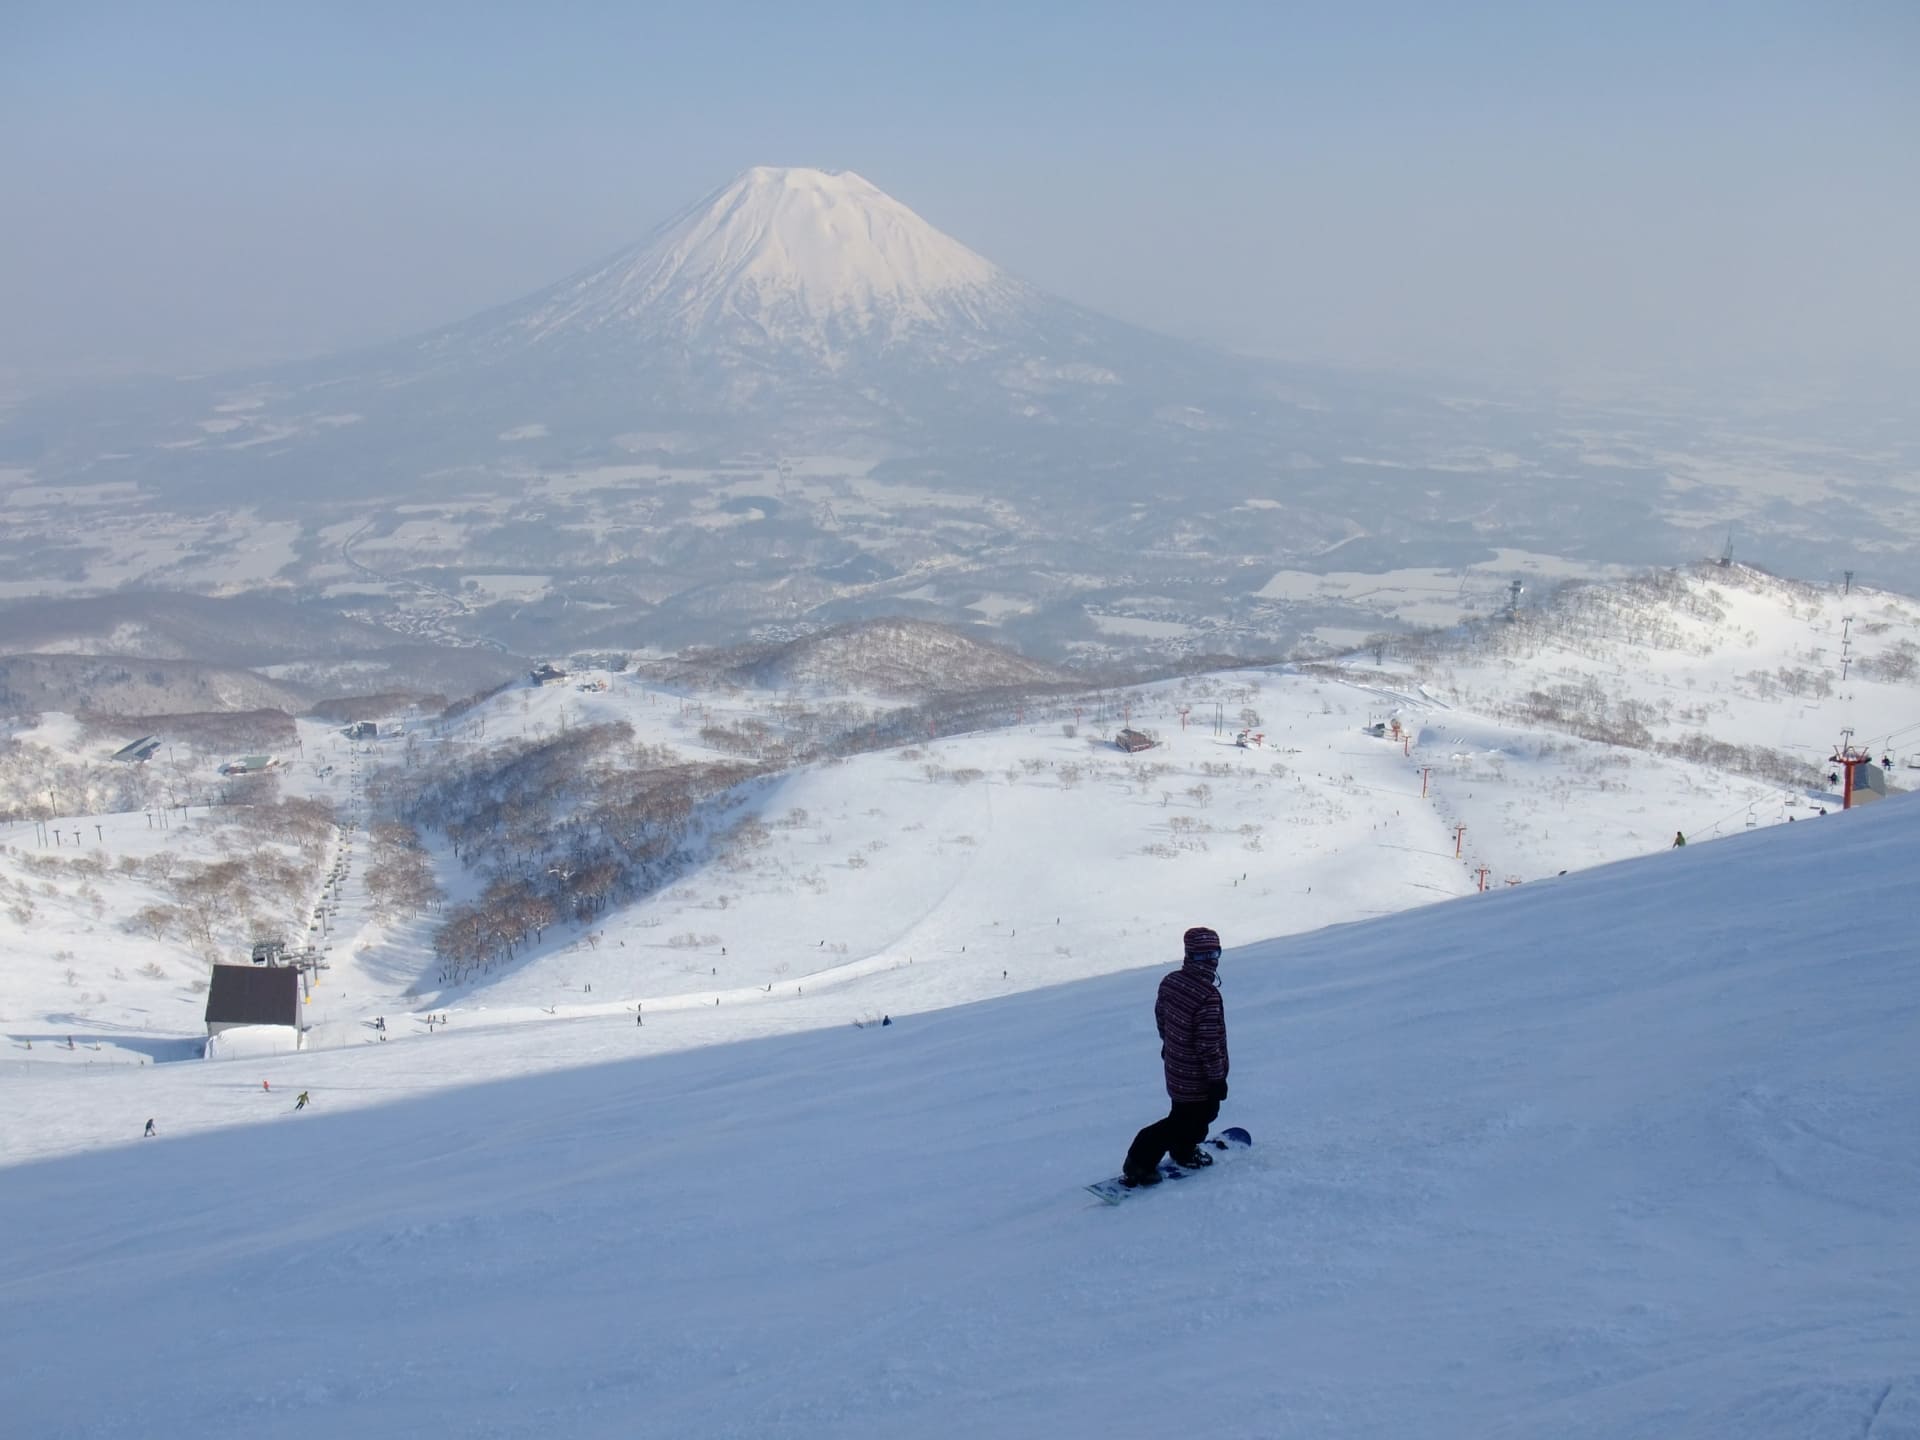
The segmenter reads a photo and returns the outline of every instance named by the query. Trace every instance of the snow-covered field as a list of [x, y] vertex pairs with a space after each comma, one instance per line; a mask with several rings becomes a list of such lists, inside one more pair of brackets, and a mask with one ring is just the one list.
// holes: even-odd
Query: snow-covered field
[[[1904, 801], [1289, 940], [1231, 944], [1223, 969], [1234, 1064], [1225, 1119], [1253, 1129], [1256, 1149], [1203, 1178], [1108, 1209], [1078, 1187], [1113, 1170], [1132, 1130], [1160, 1109], [1150, 973], [1114, 975], [961, 1008], [894, 1011], [894, 1022], [666, 1052], [697, 1012], [665, 1012], [643, 1029], [616, 1015], [499, 1029], [462, 1025], [401, 1043], [234, 1064], [9, 1077], [8, 1131], [113, 1120], [125, 1143], [12, 1167], [0, 1187], [0, 1312], [10, 1343], [0, 1399], [20, 1435], [1147, 1436], [1197, 1427], [1221, 1437], [1883, 1437], [1920, 1434], [1920, 1163], [1920, 975], [1912, 891], [1884, 882], [1920, 864], [1920, 814]], [[1169, 959], [1182, 924], [1213, 914], [1167, 906], [1135, 958]], [[502, 1081], [520, 1051], [575, 1067]]]

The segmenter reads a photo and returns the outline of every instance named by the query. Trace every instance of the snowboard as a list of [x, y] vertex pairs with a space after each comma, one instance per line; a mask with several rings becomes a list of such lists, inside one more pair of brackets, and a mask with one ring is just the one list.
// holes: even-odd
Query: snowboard
[[[1207, 1173], [1211, 1166], [1193, 1170], [1183, 1169], [1164, 1157], [1158, 1166], [1163, 1185], [1132, 1187], [1125, 1185], [1121, 1175], [1087, 1185], [1086, 1189], [1108, 1204], [1117, 1205], [1128, 1197], [1153, 1192], [1166, 1184]], [[1218, 1152], [1232, 1152], [1250, 1147], [1253, 1139], [1247, 1130], [1234, 1125], [1202, 1143]]]

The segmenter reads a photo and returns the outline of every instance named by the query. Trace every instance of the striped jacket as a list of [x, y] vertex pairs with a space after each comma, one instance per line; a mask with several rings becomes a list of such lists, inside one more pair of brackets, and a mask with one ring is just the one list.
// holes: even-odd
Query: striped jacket
[[1206, 1101], [1213, 1085], [1228, 1077], [1229, 1062], [1223, 1004], [1217, 985], [1217, 955], [1189, 956], [1182, 968], [1162, 978], [1154, 1013], [1161, 1042], [1167, 1092], [1174, 1101]]

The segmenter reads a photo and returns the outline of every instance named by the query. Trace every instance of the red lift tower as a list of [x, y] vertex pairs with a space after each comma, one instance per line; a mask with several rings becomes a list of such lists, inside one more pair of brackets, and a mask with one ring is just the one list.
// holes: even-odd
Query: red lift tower
[[[1843, 775], [1843, 810], [1853, 808], [1856, 796], [1856, 771], [1867, 766], [1867, 778], [1870, 782], [1875, 776], [1871, 754], [1850, 744], [1852, 730], [1842, 731], [1844, 741], [1830, 758], [1830, 763], [1840, 767]], [[1878, 794], [1871, 791], [1864, 797], [1868, 799], [1878, 798]]]

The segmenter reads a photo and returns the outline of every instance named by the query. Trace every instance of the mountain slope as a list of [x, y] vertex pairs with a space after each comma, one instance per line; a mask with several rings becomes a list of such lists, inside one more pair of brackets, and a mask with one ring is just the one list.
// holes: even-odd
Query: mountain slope
[[103, 716], [133, 716], [185, 712], [221, 712], [267, 710], [299, 712], [314, 698], [310, 691], [246, 669], [181, 660], [105, 655], [26, 654], [0, 657], [0, 707], [13, 714], [52, 710]]
[[[1290, 934], [1593, 865], [1666, 847], [1678, 828], [1696, 842], [1817, 813], [1810, 797], [1670, 759], [1618, 751], [1302, 673], [1202, 676], [1127, 690], [950, 696], [910, 710], [788, 681], [765, 691], [588, 671], [572, 686], [509, 689], [438, 723], [408, 723], [405, 738], [349, 745], [336, 724], [399, 711], [359, 707], [257, 743], [164, 724], [171, 784], [247, 750], [281, 755], [280, 790], [352, 811], [364, 793], [381, 814], [427, 825], [445, 905], [381, 900], [382, 845], [333, 894], [330, 973], [307, 1007], [314, 1047], [359, 1046], [376, 1014], [543, 1026], [563, 1017], [697, 1010], [701, 1027], [673, 1032], [682, 1046], [846, 1022], [888, 1008], [929, 1009], [1064, 983], [1138, 964], [1137, 943], [1169, 909], [1197, 908], [1224, 932]], [[66, 865], [37, 853], [33, 827], [20, 825], [0, 863], [0, 937], [17, 961], [0, 981], [0, 1009], [17, 1037], [77, 1034], [92, 1065], [134, 1064], [156, 1038], [187, 1045], [202, 1033], [203, 999], [185, 985], [211, 958], [190, 927], [141, 924], [148, 888], [98, 870], [183, 857], [198, 842], [122, 803], [63, 826], [92, 838]], [[50, 717], [0, 756], [15, 814], [39, 816], [52, 791], [68, 806], [123, 784], [106, 756], [142, 730], [98, 727], [89, 735]], [[483, 954], [449, 965], [434, 937], [471, 919], [496, 938]], [[547, 897], [562, 923], [513, 940], [525, 881]], [[1124, 722], [1158, 732], [1162, 743], [1142, 755], [1121, 754], [1109, 737]], [[1263, 743], [1242, 748], [1214, 724], [1252, 711], [1265, 727]], [[865, 688], [906, 657], [885, 650], [852, 666]], [[1392, 703], [1407, 745], [1362, 733]], [[769, 761], [778, 773], [738, 790], [738, 765]], [[1738, 715], [1744, 733], [1767, 733], [1778, 711]], [[36, 1046], [26, 1064], [64, 1065], [73, 1053]], [[875, 722], [914, 744], [872, 750]], [[592, 841], [608, 827], [625, 837], [621, 860]], [[481, 900], [494, 881], [518, 877], [502, 901]], [[12, 899], [31, 920], [4, 926]], [[822, 745], [833, 760], [794, 766]]]
[[545, 428], [544, 440], [652, 432], [680, 451], [724, 436], [731, 447], [842, 448], [866, 435], [891, 447], [966, 441], [969, 427], [1062, 421], [1061, 404], [1090, 409], [1105, 423], [1138, 432], [1161, 405], [1201, 403], [1204, 390], [1251, 395], [1250, 366], [1079, 309], [1013, 278], [856, 174], [764, 167], [751, 170], [675, 217], [639, 244], [549, 289], [412, 342], [375, 352], [384, 382], [418, 400], [453, 385], [448, 401], [468, 404], [480, 394]]
[[[1920, 864], [1912, 802], [1287, 941], [1232, 947], [1223, 966], [1235, 1063], [1226, 1118], [1252, 1128], [1257, 1149], [1199, 1181], [1109, 1211], [1081, 1194], [1160, 1105], [1149, 975], [1124, 975], [964, 1009], [646, 1059], [660, 1035], [615, 1017], [514, 1034], [480, 1027], [353, 1051], [105, 1074], [83, 1086], [18, 1085], [10, 1113], [35, 1128], [112, 1124], [124, 1146], [12, 1170], [0, 1192], [0, 1312], [13, 1339], [8, 1414], [25, 1433], [333, 1436], [344, 1432], [626, 1435], [802, 1437], [1155, 1434], [1191, 1425], [1198, 1395], [1214, 1437], [1790, 1437], [1910, 1433], [1920, 1414], [1920, 1228], [1912, 1213], [1920, 1075], [1909, 1061], [1920, 966], [1880, 878]], [[590, 1068], [489, 1085], [502, 1049], [560, 1044]], [[1171, 953], [1186, 916], [1169, 916], [1139, 958]], [[1830, 916], [1873, 913], [1893, 922], [1857, 927], [1837, 946]], [[217, 1118], [243, 1128], [170, 1140], [169, 1127]], [[345, 1116], [332, 1107], [372, 1091], [399, 1102]], [[415, 1090], [463, 1075], [472, 1088], [409, 1100]], [[235, 1366], [236, 1347], [290, 1363]]]
[[569, 335], [623, 326], [649, 341], [686, 340], [783, 341], [825, 354], [837, 339], [898, 342], [914, 331], [983, 334], [1039, 297], [857, 174], [757, 166], [672, 219], [646, 241], [514, 308], [500, 318], [540, 344], [554, 344]]
[[733, 682], [773, 691], [792, 686], [901, 697], [960, 694], [1003, 687], [1060, 684], [1070, 679], [1067, 673], [947, 626], [908, 620], [854, 622], [795, 640], [728, 668], [724, 673]]
[[1392, 643], [1385, 674], [1401, 685], [1416, 679], [1426, 694], [1491, 715], [1795, 781], [1814, 783], [1843, 738], [1920, 770], [1920, 713], [1914, 709], [1920, 668], [1920, 602], [1882, 590], [1809, 585], [1747, 566], [1701, 562], [1612, 584], [1569, 586], [1541, 606], [1524, 606], [1512, 617]]

